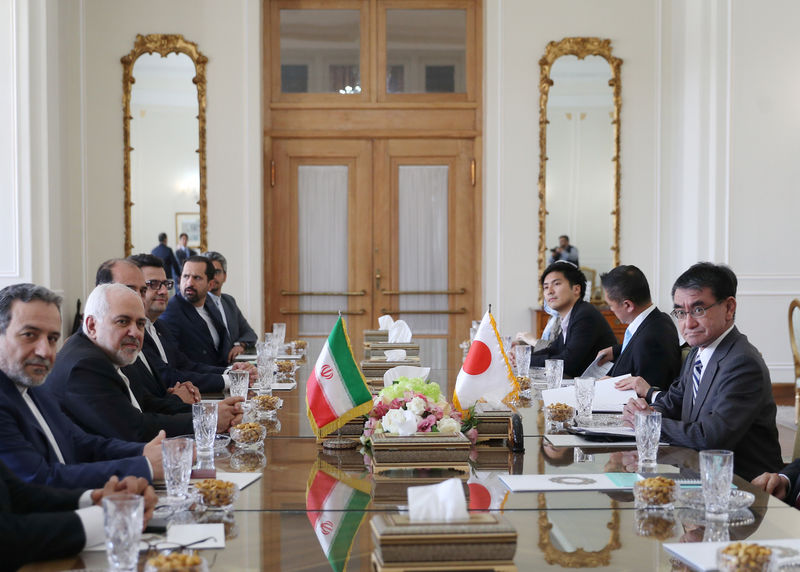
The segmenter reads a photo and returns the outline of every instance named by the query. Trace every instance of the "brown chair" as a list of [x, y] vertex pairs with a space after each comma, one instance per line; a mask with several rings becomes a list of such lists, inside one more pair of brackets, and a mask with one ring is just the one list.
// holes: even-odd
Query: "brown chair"
[[800, 352], [798, 349], [798, 341], [800, 338], [800, 299], [795, 299], [790, 302], [788, 315], [789, 327], [789, 338], [794, 362], [795, 384], [795, 418], [796, 424], [800, 419], [800, 386], [796, 385], [800, 377]]

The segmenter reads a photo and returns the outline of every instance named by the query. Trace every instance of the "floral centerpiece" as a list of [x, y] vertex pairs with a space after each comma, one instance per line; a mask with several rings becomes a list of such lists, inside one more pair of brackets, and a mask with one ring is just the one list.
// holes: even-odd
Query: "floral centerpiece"
[[369, 442], [373, 434], [385, 433], [403, 436], [413, 435], [417, 433], [454, 433], [463, 432], [474, 444], [477, 437], [476, 422], [471, 408], [464, 416], [443, 399], [439, 385], [435, 383], [428, 383], [422, 378], [399, 377], [392, 385], [384, 388], [374, 399], [374, 405], [369, 414], [361, 440], [365, 443]]

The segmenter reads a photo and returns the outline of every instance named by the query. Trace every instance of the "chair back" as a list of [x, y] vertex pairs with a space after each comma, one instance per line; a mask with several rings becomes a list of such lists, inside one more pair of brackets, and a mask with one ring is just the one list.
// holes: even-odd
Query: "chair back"
[[[798, 349], [798, 340], [800, 340], [800, 299], [795, 299], [790, 302], [788, 315], [789, 329], [789, 339], [793, 357], [795, 376], [795, 425], [800, 424], [800, 387], [796, 384], [800, 378], [800, 352]], [[795, 459], [800, 452], [800, 431], [795, 437], [794, 454]]]
[[598, 289], [597, 274], [597, 270], [587, 267], [581, 266], [580, 269], [591, 284], [591, 289], [587, 289], [585, 300], [592, 301], [595, 297], [595, 293]]

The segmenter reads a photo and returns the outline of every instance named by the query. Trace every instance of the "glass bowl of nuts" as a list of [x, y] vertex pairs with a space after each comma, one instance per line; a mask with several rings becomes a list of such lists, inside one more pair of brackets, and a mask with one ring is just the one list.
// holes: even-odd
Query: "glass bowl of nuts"
[[717, 567], [722, 572], [744, 571], [751, 572], [758, 572], [772, 570], [771, 565], [773, 557], [773, 550], [769, 547], [753, 543], [735, 542], [719, 549], [717, 553]]
[[545, 407], [545, 417], [547, 430], [556, 431], [563, 430], [566, 425], [570, 425], [574, 417], [575, 411], [573, 407], [564, 403], [557, 402]]
[[227, 511], [232, 509], [234, 503], [238, 497], [239, 493], [239, 487], [233, 482], [216, 479], [204, 479], [194, 484], [194, 488], [198, 496], [202, 508], [209, 509], [215, 509]]
[[261, 470], [266, 466], [267, 462], [266, 456], [260, 451], [254, 450], [242, 449], [233, 453], [230, 460], [230, 465], [232, 469], [238, 472], [256, 472]]
[[195, 551], [177, 551], [159, 554], [148, 558], [145, 565], [144, 572], [206, 572], [209, 568], [206, 560], [198, 555]]
[[266, 428], [258, 422], [246, 422], [231, 427], [230, 432], [232, 440], [236, 443], [237, 447], [242, 448], [253, 449], [262, 447], [264, 439], [266, 435]]
[[646, 478], [635, 482], [633, 488], [635, 504], [635, 509], [659, 509], [668, 510], [673, 508], [677, 489], [678, 488], [674, 480], [659, 476], [659, 477]]
[[273, 417], [277, 414], [277, 410], [281, 408], [283, 404], [283, 400], [281, 398], [271, 395], [256, 395], [248, 401], [248, 407], [259, 417]]

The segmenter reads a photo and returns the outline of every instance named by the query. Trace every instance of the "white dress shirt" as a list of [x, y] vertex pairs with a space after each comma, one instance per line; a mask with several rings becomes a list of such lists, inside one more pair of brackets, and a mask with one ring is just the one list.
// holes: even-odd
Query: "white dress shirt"
[[63, 456], [52, 432], [43, 416], [28, 392], [28, 387], [17, 385], [17, 389], [19, 390], [24, 401], [31, 411], [38, 424], [39, 424], [55, 453], [60, 463], [65, 464]]

